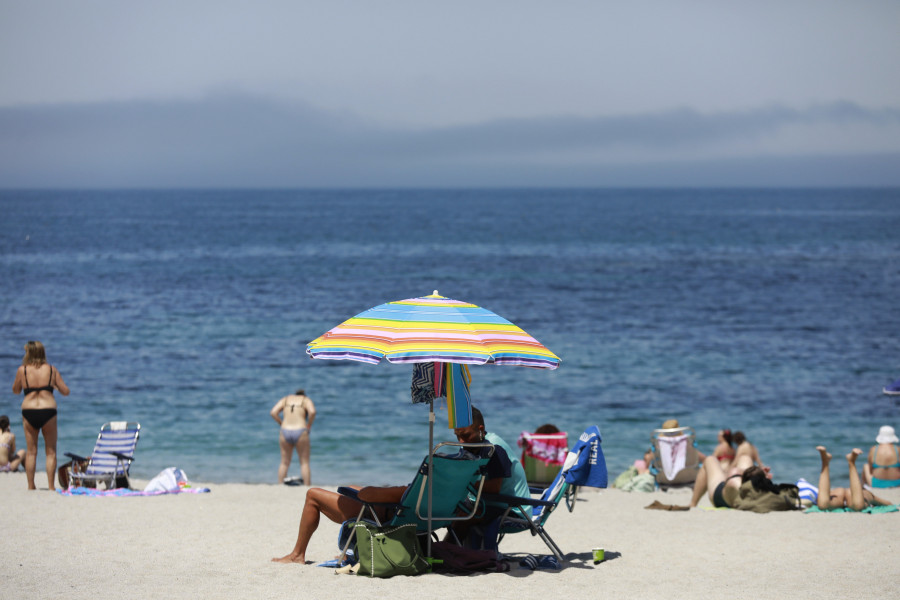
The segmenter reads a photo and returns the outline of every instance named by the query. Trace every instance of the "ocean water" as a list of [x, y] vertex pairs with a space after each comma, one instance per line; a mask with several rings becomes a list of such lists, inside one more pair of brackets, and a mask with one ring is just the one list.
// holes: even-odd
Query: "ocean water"
[[[719, 427], [745, 431], [779, 481], [818, 477], [817, 443], [840, 453], [871, 445], [880, 424], [900, 425], [897, 400], [880, 393], [884, 385], [900, 376], [900, 190], [507, 190], [201, 191], [1, 191], [0, 371], [8, 377], [2, 405], [23, 445], [19, 397], [9, 391], [26, 340], [40, 339], [73, 392], [60, 399], [58, 452], [89, 453], [102, 422], [137, 419], [144, 428], [132, 474], [146, 480], [168, 466], [182, 467], [195, 482], [275, 482], [278, 463], [277, 425], [267, 414], [278, 398], [302, 386], [318, 405], [313, 434], [313, 483], [406, 483], [428, 446], [428, 408], [409, 402], [409, 366], [311, 360], [304, 346], [327, 329], [374, 305], [432, 293], [479, 304], [520, 325], [563, 359], [558, 371], [493, 366], [473, 367], [472, 394], [491, 428], [514, 444], [520, 433], [549, 421], [569, 432], [571, 441], [588, 425], [598, 424], [612, 477], [646, 450], [651, 430], [671, 416], [696, 429], [700, 450], [711, 451]], [[436, 439], [449, 439], [445, 413], [438, 407]], [[837, 462], [836, 479], [846, 481], [845, 470]], [[290, 475], [300, 475], [295, 456]]]

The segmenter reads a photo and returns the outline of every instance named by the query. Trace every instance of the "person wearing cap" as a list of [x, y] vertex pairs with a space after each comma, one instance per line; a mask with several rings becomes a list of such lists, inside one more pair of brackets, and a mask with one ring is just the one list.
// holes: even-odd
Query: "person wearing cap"
[[896, 444], [900, 442], [893, 427], [884, 424], [880, 429], [876, 439], [876, 445], [869, 450], [867, 463], [863, 465], [863, 483], [874, 488], [887, 488], [900, 487], [900, 453]]

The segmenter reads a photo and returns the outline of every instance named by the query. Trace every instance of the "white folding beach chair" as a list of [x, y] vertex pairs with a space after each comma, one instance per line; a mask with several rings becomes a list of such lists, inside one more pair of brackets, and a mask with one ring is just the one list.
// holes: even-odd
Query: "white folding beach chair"
[[699, 453], [695, 444], [695, 433], [691, 427], [678, 427], [666, 429], [655, 429], [651, 436], [651, 448], [653, 455], [650, 467], [658, 486], [663, 490], [673, 487], [693, 485], [700, 467]]

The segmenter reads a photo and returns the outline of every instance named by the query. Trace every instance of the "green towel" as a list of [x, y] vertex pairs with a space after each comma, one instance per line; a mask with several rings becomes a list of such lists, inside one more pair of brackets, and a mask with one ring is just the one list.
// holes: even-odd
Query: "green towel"
[[897, 505], [885, 505], [883, 506], [868, 506], [861, 511], [855, 511], [847, 507], [828, 509], [823, 511], [816, 506], [809, 508], [804, 511], [806, 513], [835, 512], [854, 512], [871, 513], [869, 514], [895, 512], [900, 511], [900, 507]]

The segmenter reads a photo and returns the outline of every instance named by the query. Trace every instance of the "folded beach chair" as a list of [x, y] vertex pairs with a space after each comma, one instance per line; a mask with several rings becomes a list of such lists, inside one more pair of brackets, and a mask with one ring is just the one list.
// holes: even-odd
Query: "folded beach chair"
[[484, 528], [482, 544], [485, 549], [496, 549], [505, 535], [525, 531], [540, 537], [558, 560], [564, 560], [563, 552], [546, 531], [546, 521], [564, 498], [569, 512], [573, 511], [579, 486], [606, 488], [608, 484], [608, 474], [601, 446], [602, 440], [598, 426], [590, 426], [580, 437], [578, 441], [568, 453], [561, 470], [547, 489], [532, 488], [532, 493], [544, 493], [538, 498], [522, 498], [497, 494], [484, 494], [484, 500], [504, 503], [507, 507], [501, 516]]
[[678, 427], [667, 429], [655, 429], [651, 436], [651, 450], [653, 454], [650, 470], [654, 477], [659, 488], [665, 491], [670, 487], [693, 485], [701, 465], [699, 454], [695, 443], [696, 435], [691, 427]]
[[95, 487], [102, 482], [107, 489], [124, 487], [130, 488], [129, 472], [140, 433], [140, 424], [136, 422], [117, 421], [105, 423], [101, 428], [93, 452], [89, 458], [79, 456], [72, 453], [66, 453], [72, 460], [68, 470], [69, 486]]
[[[470, 519], [477, 513], [487, 470], [487, 464], [494, 451], [493, 444], [464, 444], [453, 442], [437, 444], [432, 453], [433, 471], [430, 479], [428, 473], [429, 457], [425, 458], [417, 471], [412, 483], [408, 486], [399, 503], [367, 503], [359, 499], [357, 489], [345, 487], [338, 488], [338, 493], [356, 500], [363, 504], [356, 521], [369, 520], [377, 526], [393, 526], [415, 523], [420, 534], [429, 534], [437, 529], [448, 527], [455, 521]], [[377, 516], [375, 508], [385, 507], [393, 511], [390, 521], [383, 524]], [[351, 527], [342, 548], [342, 559], [352, 542], [356, 527]], [[431, 523], [429, 528], [428, 512], [429, 478], [432, 483]], [[463, 448], [478, 449], [481, 455], [476, 455]]]

